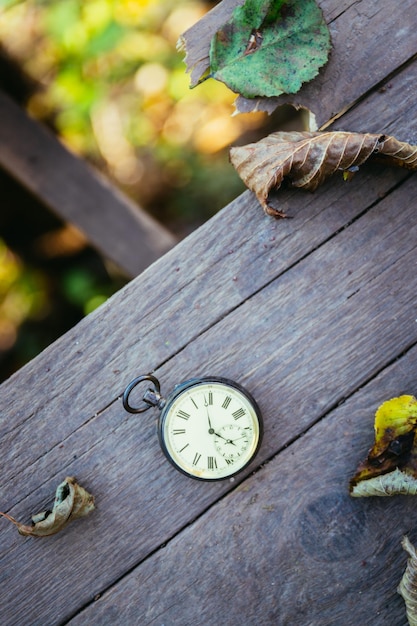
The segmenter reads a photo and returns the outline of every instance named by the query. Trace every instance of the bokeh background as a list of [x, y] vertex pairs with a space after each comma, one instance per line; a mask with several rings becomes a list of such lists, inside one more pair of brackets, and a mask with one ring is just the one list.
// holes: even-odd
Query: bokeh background
[[[233, 115], [235, 95], [221, 83], [209, 79], [191, 91], [182, 53], [177, 47], [178, 37], [217, 3], [196, 0], [0, 0], [0, 86], [28, 110], [29, 114], [56, 132], [67, 147], [103, 172], [130, 197], [180, 238], [184, 237], [243, 191], [244, 187], [228, 160], [229, 145], [256, 140], [273, 130], [300, 127], [300, 115], [285, 107], [269, 118], [266, 114]], [[0, 169], [0, 380], [7, 377], [104, 301], [129, 280], [120, 271], [98, 255], [74, 226], [62, 222]]]

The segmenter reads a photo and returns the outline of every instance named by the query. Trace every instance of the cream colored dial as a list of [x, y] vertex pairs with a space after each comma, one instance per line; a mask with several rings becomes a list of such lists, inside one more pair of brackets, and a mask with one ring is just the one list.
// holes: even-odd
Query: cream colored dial
[[258, 450], [262, 434], [262, 423], [259, 409], [253, 398], [239, 385], [225, 379], [196, 379], [179, 386], [167, 403], [161, 414], [159, 433], [161, 446], [168, 459], [181, 471], [192, 477], [207, 480], [223, 479], [235, 474], [248, 465]]

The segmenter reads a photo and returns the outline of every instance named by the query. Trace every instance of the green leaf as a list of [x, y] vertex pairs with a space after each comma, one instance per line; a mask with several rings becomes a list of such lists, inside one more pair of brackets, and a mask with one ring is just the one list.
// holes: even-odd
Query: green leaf
[[270, 97], [285, 93], [296, 93], [304, 83], [316, 76], [320, 67], [326, 63], [330, 46], [330, 35], [320, 9], [314, 0], [247, 0], [244, 5], [236, 8], [231, 19], [216, 33], [211, 42], [210, 55], [211, 77], [225, 83], [231, 90], [249, 98], [264, 96]]

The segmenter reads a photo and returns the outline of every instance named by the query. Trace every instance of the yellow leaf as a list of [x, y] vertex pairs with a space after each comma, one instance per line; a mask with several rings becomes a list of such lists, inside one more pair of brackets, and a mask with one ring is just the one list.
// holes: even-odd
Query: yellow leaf
[[417, 494], [417, 443], [416, 439], [417, 419], [417, 401], [415, 397], [410, 395], [403, 395], [384, 402], [378, 409], [375, 416], [375, 442], [365, 461], [361, 463], [355, 475], [350, 482], [350, 492], [352, 496], [358, 496], [408, 494]]
[[417, 401], [415, 397], [410, 395], [402, 395], [402, 396], [391, 399], [383, 403], [378, 409], [375, 416], [375, 440], [374, 453], [382, 452], [386, 445], [386, 441], [387, 433], [395, 435], [395, 438], [405, 434], [414, 429], [417, 423]]

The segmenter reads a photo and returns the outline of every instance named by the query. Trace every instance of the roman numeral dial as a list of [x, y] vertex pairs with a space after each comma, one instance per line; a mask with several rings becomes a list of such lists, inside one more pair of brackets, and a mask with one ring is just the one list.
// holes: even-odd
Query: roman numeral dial
[[226, 379], [204, 378], [192, 380], [178, 386], [167, 400], [161, 414], [158, 431], [162, 450], [173, 465], [182, 472], [194, 478], [205, 480], [223, 479], [233, 475], [245, 468], [253, 458], [259, 447], [262, 435], [262, 420], [258, 406], [250, 394], [236, 383]]

